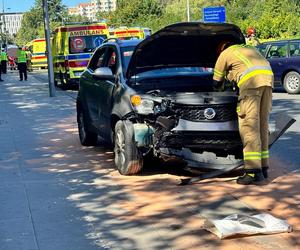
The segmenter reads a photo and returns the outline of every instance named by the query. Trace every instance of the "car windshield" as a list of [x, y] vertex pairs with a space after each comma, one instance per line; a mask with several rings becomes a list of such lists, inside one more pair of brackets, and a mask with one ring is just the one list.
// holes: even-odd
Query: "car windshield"
[[213, 83], [212, 85], [213, 79], [213, 68], [193, 67], [173, 67], [169, 68], [157, 69], [153, 70], [144, 72], [132, 77], [129, 83], [134, 88], [139, 88], [149, 90], [154, 89], [174, 91], [178, 92], [183, 91], [212, 91]]
[[93, 51], [93, 49], [94, 49], [102, 44], [105, 39], [107, 38], [106, 35], [94, 35], [92, 36], [82, 36], [70, 37], [69, 40], [69, 51], [71, 54], [80, 53], [87, 53]]
[[123, 72], [125, 73], [127, 70], [129, 62], [133, 53], [135, 47], [134, 46], [131, 46], [127, 47], [121, 47], [122, 62]]
[[177, 75], [196, 74], [196, 75], [203, 72], [212, 72], [212, 69], [210, 68], [196, 67], [174, 67], [170, 68], [156, 69], [154, 70], [148, 71], [138, 74], [136, 78], [140, 78], [167, 77]]

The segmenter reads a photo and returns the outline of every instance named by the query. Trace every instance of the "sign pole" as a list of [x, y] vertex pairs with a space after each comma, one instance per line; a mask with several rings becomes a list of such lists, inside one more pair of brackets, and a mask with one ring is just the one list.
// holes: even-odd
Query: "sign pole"
[[190, 22], [190, 11], [189, 0], [186, 0], [186, 5], [187, 17], [187, 21]]
[[43, 5], [44, 23], [45, 34], [46, 44], [46, 52], [48, 63], [48, 73], [49, 89], [49, 93], [50, 97], [55, 97], [54, 75], [52, 52], [50, 42], [50, 28], [49, 21], [48, 4], [47, 0], [41, 0], [43, 1]]

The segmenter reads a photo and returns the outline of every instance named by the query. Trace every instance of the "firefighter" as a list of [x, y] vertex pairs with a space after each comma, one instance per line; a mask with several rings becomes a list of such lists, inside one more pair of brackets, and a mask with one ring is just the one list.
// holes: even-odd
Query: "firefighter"
[[248, 27], [250, 28], [247, 28], [246, 35], [246, 43], [247, 45], [256, 46], [260, 44], [260, 43], [257, 37], [256, 36], [256, 29], [252, 27]]
[[245, 170], [245, 174], [237, 179], [237, 183], [245, 185], [252, 184], [258, 184], [268, 177], [269, 160], [268, 141], [268, 122], [272, 104], [273, 73], [269, 63], [264, 57], [260, 55], [254, 47], [242, 44], [235, 44], [225, 41], [220, 43], [217, 53], [218, 57], [214, 70], [214, 87], [217, 89], [223, 88], [225, 79], [235, 84], [239, 89], [239, 94], [237, 110], [239, 126], [239, 130], [243, 145], [243, 155]]
[[6, 74], [7, 72], [7, 66], [8, 58], [7, 54], [4, 49], [2, 49], [1, 54], [1, 67], [2, 73]]
[[19, 73], [20, 79], [20, 81], [23, 81], [23, 77], [26, 82], [27, 80], [27, 59], [26, 54], [25, 47], [21, 48], [20, 46], [17, 52], [17, 60]]

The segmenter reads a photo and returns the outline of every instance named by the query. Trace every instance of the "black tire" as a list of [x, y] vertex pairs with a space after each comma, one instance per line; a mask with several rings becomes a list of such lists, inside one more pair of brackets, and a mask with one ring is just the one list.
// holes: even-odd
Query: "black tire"
[[292, 94], [296, 94], [300, 93], [300, 74], [298, 72], [294, 71], [291, 71], [287, 73], [284, 78], [284, 82], [283, 86], [287, 93]]
[[88, 130], [86, 120], [81, 108], [77, 108], [77, 118], [79, 137], [80, 141], [83, 146], [93, 146], [97, 145], [97, 143], [98, 135]]
[[115, 164], [120, 174], [125, 175], [133, 175], [138, 173], [142, 170], [143, 166], [143, 159], [135, 143], [134, 136], [133, 124], [129, 121], [118, 121], [115, 127], [114, 142]]

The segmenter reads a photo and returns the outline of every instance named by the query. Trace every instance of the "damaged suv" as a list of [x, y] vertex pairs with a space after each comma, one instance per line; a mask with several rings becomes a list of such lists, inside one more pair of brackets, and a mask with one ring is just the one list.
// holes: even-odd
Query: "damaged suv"
[[212, 69], [217, 59], [217, 48], [220, 42], [225, 40], [240, 44], [246, 43], [240, 28], [232, 24], [208, 24], [196, 22], [174, 24], [166, 27], [144, 40], [136, 40], [124, 41], [112, 40], [105, 43], [96, 49], [85, 72], [81, 76], [77, 102], [77, 117], [80, 141], [84, 145], [96, 145], [98, 135], [114, 145], [115, 163], [120, 173], [124, 175], [132, 175], [142, 171], [144, 156], [149, 155], [156, 157], [180, 157], [197, 167], [201, 161], [211, 168], [218, 168], [218, 164], [240, 164], [242, 157], [242, 145], [238, 129], [236, 112], [237, 94], [236, 90], [229, 84], [223, 92], [216, 92], [213, 88], [213, 76]]

